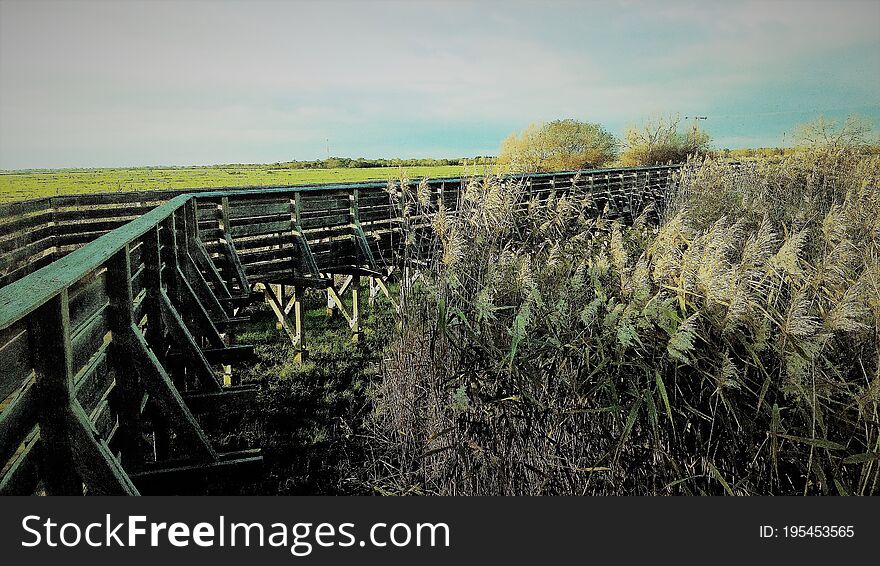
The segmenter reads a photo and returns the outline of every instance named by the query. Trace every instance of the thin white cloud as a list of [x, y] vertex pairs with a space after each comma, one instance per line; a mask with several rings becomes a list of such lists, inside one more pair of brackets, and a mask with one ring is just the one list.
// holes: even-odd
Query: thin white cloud
[[[475, 147], [467, 140], [455, 141], [449, 127], [467, 124], [485, 140], [478, 151], [492, 153], [503, 133], [536, 121], [570, 116], [599, 121], [620, 128], [657, 112], [704, 112], [708, 107], [718, 115], [779, 110], [777, 100], [788, 94], [792, 104], [859, 106], [880, 99], [879, 2], [606, 3], [366, 2], [4, 2], [0, 2], [0, 167], [178, 162], [255, 159], [312, 158], [323, 154], [323, 139], [332, 134], [339, 146], [367, 156], [380, 148], [403, 155], [438, 148], [447, 155]], [[385, 145], [387, 139], [407, 139], [407, 146]], [[862, 53], [859, 63], [845, 63], [850, 53]]]

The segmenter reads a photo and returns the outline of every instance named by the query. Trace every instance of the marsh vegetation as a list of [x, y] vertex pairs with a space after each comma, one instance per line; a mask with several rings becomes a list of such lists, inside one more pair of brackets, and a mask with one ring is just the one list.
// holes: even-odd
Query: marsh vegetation
[[[405, 287], [399, 314], [386, 305], [374, 311], [369, 340], [359, 347], [347, 341], [345, 325], [327, 327], [311, 364], [295, 368], [278, 346], [268, 343], [250, 377], [268, 385], [250, 424], [236, 433], [275, 452], [271, 481], [260, 489], [278, 493], [487, 494], [877, 494], [880, 487], [880, 196], [880, 159], [822, 144], [780, 160], [734, 165], [717, 159], [691, 160], [662, 206], [643, 211], [631, 225], [605, 219], [586, 188], [574, 183], [543, 203], [530, 202], [522, 184], [489, 176], [470, 179], [456, 213], [440, 208], [417, 190], [407, 193], [406, 214], [433, 214], [431, 231], [408, 225], [408, 252], [429, 260], [416, 281]], [[318, 303], [312, 317], [323, 316]]]

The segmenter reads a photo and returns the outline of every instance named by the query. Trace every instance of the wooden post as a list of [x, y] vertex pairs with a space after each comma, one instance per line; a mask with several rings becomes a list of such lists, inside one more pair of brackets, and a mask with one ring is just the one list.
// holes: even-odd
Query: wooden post
[[30, 332], [32, 339], [32, 360], [35, 370], [41, 449], [41, 473], [47, 493], [51, 495], [83, 495], [82, 481], [75, 472], [73, 451], [68, 434], [68, 409], [73, 399], [72, 366], [72, 348], [71, 341], [68, 290], [64, 289], [61, 293], [40, 307], [30, 318]]
[[328, 273], [327, 276], [329, 279], [329, 284], [327, 288], [327, 318], [332, 320], [337, 315], [336, 305], [332, 295], [335, 284], [335, 277], [332, 273]]
[[370, 276], [368, 279], [369, 291], [368, 300], [368, 304], [371, 308], [374, 307], [376, 299], [378, 294], [379, 288], [376, 277]]
[[[283, 286], [279, 284], [268, 284], [277, 299], [277, 302], [283, 305], [283, 301], [284, 301], [282, 293], [283, 291]], [[280, 320], [276, 322], [276, 330], [282, 330], [282, 323]]]
[[304, 308], [302, 303], [304, 288], [301, 286], [293, 286], [293, 309], [295, 334], [298, 338], [298, 342], [294, 344], [297, 351], [294, 358], [297, 363], [304, 363], [308, 358], [308, 352], [306, 346], [306, 340], [304, 331], [305, 325], [304, 314]]
[[[134, 317], [129, 246], [125, 245], [121, 251], [116, 253], [107, 263], [107, 290], [112, 310], [110, 324], [113, 340], [113, 365], [118, 369], [116, 379], [121, 393], [113, 403], [115, 411], [119, 416], [119, 432], [122, 455], [125, 463], [132, 471], [136, 471], [143, 462], [144, 449], [140, 429], [141, 416], [140, 405], [143, 389], [139, 381], [139, 375], [131, 360], [130, 328], [137, 323]], [[147, 294], [144, 299], [147, 303], [147, 331], [158, 352], [164, 342], [157, 290], [161, 280], [159, 269], [154, 269], [158, 261], [158, 235], [152, 231], [145, 235], [143, 242]]]
[[357, 342], [361, 341], [360, 312], [359, 304], [360, 300], [360, 275], [353, 275], [351, 282], [352, 306], [351, 321], [352, 341]]

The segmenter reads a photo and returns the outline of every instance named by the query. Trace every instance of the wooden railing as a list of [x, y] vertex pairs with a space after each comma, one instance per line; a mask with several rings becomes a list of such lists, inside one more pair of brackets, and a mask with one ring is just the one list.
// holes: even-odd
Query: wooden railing
[[[183, 194], [148, 192], [40, 199], [0, 206], [0, 267], [6, 284], [0, 287], [0, 358], [6, 367], [0, 377], [0, 493], [45, 493], [49, 494], [187, 492], [186, 481], [201, 481], [210, 471], [246, 469], [261, 462], [257, 451], [218, 453], [197, 420], [197, 412], [215, 410], [220, 404], [247, 398], [255, 389], [223, 383], [221, 366], [235, 360], [247, 347], [233, 343], [239, 307], [253, 298], [256, 284], [263, 287], [282, 323], [294, 302], [299, 317], [299, 288], [324, 287], [336, 295], [331, 274], [378, 276], [393, 264], [399, 240], [399, 195], [385, 190], [386, 183], [363, 184], [196, 191]], [[619, 215], [634, 215], [648, 202], [662, 196], [670, 181], [674, 166], [529, 176], [530, 195], [539, 197], [570, 188], [573, 180], [591, 190], [598, 204]], [[427, 183], [433, 200], [453, 209], [459, 197], [462, 179], [441, 179]], [[285, 296], [267, 292], [274, 284], [294, 287], [291, 305], [283, 306]], [[300, 318], [287, 330], [293, 341], [302, 339]]]

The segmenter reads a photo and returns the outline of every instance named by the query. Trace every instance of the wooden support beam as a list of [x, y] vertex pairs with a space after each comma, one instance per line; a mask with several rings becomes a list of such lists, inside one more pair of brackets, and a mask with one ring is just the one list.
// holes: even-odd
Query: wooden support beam
[[184, 401], [193, 413], [216, 412], [225, 412], [238, 410], [253, 403], [259, 390], [257, 385], [249, 384], [229, 387], [220, 392], [183, 394]]
[[299, 339], [298, 344], [294, 345], [299, 349], [295, 357], [295, 361], [301, 363], [307, 360], [308, 354], [304, 329], [305, 323], [305, 313], [303, 303], [303, 287], [296, 285], [293, 289], [292, 303], [293, 301], [293, 319], [295, 331]]
[[250, 284], [234, 245], [231, 229], [229, 214], [229, 201], [228, 197], [221, 197], [220, 216], [221, 241], [222, 249], [227, 260], [232, 269], [233, 275], [238, 279], [241, 294], [250, 292]]
[[[202, 350], [186, 326], [180, 315], [172, 303], [169, 296], [162, 290], [160, 294], [160, 300], [162, 320], [184, 355], [190, 362], [189, 367], [193, 369], [203, 387], [208, 390], [221, 390], [221, 385], [217, 379], [210, 364], [204, 355]], [[225, 344], [219, 347], [224, 348]]]
[[59, 294], [44, 304], [30, 317], [31, 361], [35, 370], [37, 410], [37, 416], [40, 429], [41, 453], [40, 471], [47, 492], [51, 495], [83, 495], [83, 480], [77, 475], [74, 460], [75, 449], [68, 434], [69, 420], [69, 407], [73, 400], [72, 348], [70, 330], [69, 300], [67, 289], [63, 289]]
[[[179, 266], [177, 270], [179, 280], [181, 287], [181, 304], [183, 308], [187, 309], [188, 317], [196, 325], [201, 336], [205, 337], [210, 344], [215, 347], [223, 347], [225, 344], [220, 331], [215, 324], [211, 316], [207, 311]], [[228, 317], [225, 318], [224, 324], [228, 322]]]
[[351, 288], [352, 300], [352, 310], [350, 323], [352, 334], [352, 342], [359, 342], [362, 338], [360, 322], [360, 275], [354, 275], [352, 278]]
[[203, 274], [196, 264], [191, 254], [189, 252], [178, 255], [184, 264], [179, 266], [182, 271], [184, 279], [190, 287], [201, 305], [203, 310], [208, 314], [212, 321], [222, 324], [228, 316], [227, 313], [209, 285]]
[[328, 314], [330, 314], [331, 310], [334, 312], [338, 311], [344, 316], [350, 325], [352, 324], [352, 318], [347, 311], [340, 295], [334, 287], [331, 286], [327, 288], [328, 298]]
[[[255, 349], [253, 345], [243, 345], [232, 345], [222, 348], [203, 349], [202, 353], [207, 361], [211, 364], [234, 364], [249, 361], [255, 357]], [[181, 353], [174, 353], [169, 355], [169, 359], [175, 359], [180, 358], [189, 359]]]
[[375, 304], [376, 299], [378, 294], [378, 287], [375, 281], [379, 278], [371, 276], [368, 279], [369, 294], [368, 295], [368, 305], [372, 308]]
[[353, 280], [353, 275], [348, 275], [343, 281], [343, 283], [337, 290], [339, 296], [343, 296], [352, 282]]
[[201, 491], [210, 483], [211, 479], [219, 477], [233, 485], [237, 482], [241, 482], [243, 478], [234, 476], [250, 475], [259, 470], [263, 464], [263, 460], [258, 450], [248, 450], [221, 454], [214, 463], [193, 463], [183, 462], [170, 467], [163, 467], [144, 471], [133, 475], [133, 480], [143, 494], [183, 494], [190, 493], [194, 490]]
[[232, 295], [228, 287], [207, 250], [202, 240], [199, 237], [195, 242], [195, 248], [194, 259], [198, 268], [206, 274], [208, 279], [214, 283], [215, 294], [220, 298], [230, 298]]
[[308, 355], [305, 348], [304, 327], [304, 311], [301, 304], [302, 296], [302, 287], [294, 287], [294, 297], [295, 301], [294, 312], [294, 321], [289, 319], [278, 295], [273, 287], [278, 287], [280, 292], [280, 286], [267, 285], [263, 285], [266, 301], [270, 306], [275, 314], [279, 324], [286, 334], [296, 349], [295, 361], [300, 362], [304, 361]]
[[[130, 471], [136, 471], [143, 462], [146, 449], [141, 432], [141, 406], [142, 388], [139, 375], [132, 362], [129, 350], [130, 346], [125, 339], [129, 328], [136, 325], [133, 304], [134, 300], [131, 281], [131, 263], [129, 246], [125, 245], [123, 249], [110, 259], [107, 265], [106, 286], [111, 308], [109, 323], [112, 335], [111, 354], [119, 394], [112, 399], [112, 406], [119, 419], [118, 443], [123, 460]], [[143, 240], [146, 282], [147, 330], [156, 351], [164, 351], [164, 335], [158, 308], [158, 290], [161, 285], [161, 272], [153, 269], [159, 262], [158, 238], [156, 232], [148, 232]]]
[[218, 457], [204, 432], [186, 405], [180, 393], [173, 384], [168, 374], [150, 349], [137, 327], [131, 326], [127, 339], [130, 347], [133, 361], [142, 378], [144, 387], [159, 410], [167, 419], [195, 457], [203, 461], [217, 461]]
[[381, 290], [384, 295], [391, 301], [392, 305], [396, 310], [400, 307], [397, 302], [391, 294], [382, 278], [376, 276], [375, 281], [377, 289]]
[[305, 268], [303, 271], [309, 274], [309, 276], [318, 279], [321, 277], [318, 267], [307, 238], [301, 224], [301, 215], [302, 209], [301, 196], [301, 192], [296, 192], [292, 201], [292, 232], [300, 252], [300, 258]]
[[69, 434], [76, 448], [73, 455], [75, 468], [85, 483], [90, 495], [139, 495], [139, 491], [105, 442], [101, 438], [93, 423], [77, 401], [73, 400], [68, 407], [68, 420]]

